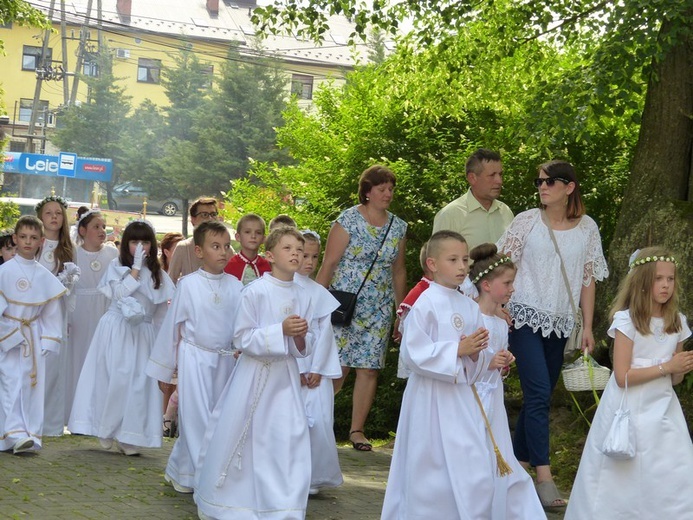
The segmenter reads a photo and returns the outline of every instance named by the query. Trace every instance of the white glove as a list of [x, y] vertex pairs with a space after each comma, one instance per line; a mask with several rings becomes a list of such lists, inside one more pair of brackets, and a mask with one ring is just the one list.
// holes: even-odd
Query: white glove
[[145, 254], [143, 246], [141, 242], [139, 242], [136, 247], [132, 268], [136, 270], [141, 270], [144, 262]]

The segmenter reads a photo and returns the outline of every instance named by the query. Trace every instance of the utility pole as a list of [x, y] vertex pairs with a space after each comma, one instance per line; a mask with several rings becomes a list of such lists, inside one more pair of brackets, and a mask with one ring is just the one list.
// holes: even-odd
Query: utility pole
[[62, 67], [65, 72], [63, 79], [63, 106], [67, 106], [69, 102], [69, 87], [68, 80], [67, 43], [66, 23], [65, 6], [65, 0], [60, 0], [61, 24], [61, 31], [62, 53]]
[[93, 0], [88, 0], [87, 9], [84, 22], [80, 34], [80, 39], [76, 67], [69, 104], [70, 106], [74, 106], [76, 100], [79, 81], [79, 74], [82, 68], [83, 64], [85, 50], [86, 48], [87, 36]]
[[[38, 69], [46, 70], [46, 57], [51, 30], [46, 28], [44, 35], [41, 54], [37, 70], [37, 77], [31, 113], [27, 135], [27, 140], [25, 146], [25, 151], [29, 153], [33, 153], [33, 149], [34, 131], [38, 116], [43, 77], [43, 73], [38, 73]], [[51, 0], [48, 16], [49, 20], [52, 20], [55, 4], [55, 0]], [[46, 113], [43, 118], [47, 117]]]

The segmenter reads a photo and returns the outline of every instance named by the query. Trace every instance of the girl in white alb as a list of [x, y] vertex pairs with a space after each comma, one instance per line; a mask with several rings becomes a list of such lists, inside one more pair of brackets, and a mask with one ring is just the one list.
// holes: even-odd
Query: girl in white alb
[[80, 269], [80, 277], [73, 289], [72, 296], [74, 307], [68, 312], [68, 327], [70, 332], [66, 351], [65, 376], [65, 413], [66, 423], [69, 419], [76, 389], [83, 365], [97, 325], [109, 306], [109, 298], [97, 288], [110, 263], [118, 256], [118, 249], [110, 243], [106, 243], [106, 223], [103, 215], [97, 210], [89, 210], [85, 207], [78, 212], [79, 220], [76, 226], [77, 245], [75, 251], [75, 262]]
[[[490, 518], [494, 520], [510, 520], [541, 519], [546, 517], [534, 487], [532, 478], [519, 463], [514, 455], [507, 415], [504, 404], [504, 393], [502, 373], [510, 367], [502, 369], [488, 370], [476, 381], [475, 386], [492, 429], [495, 441], [504, 459], [513, 472], [504, 476], [496, 475], [492, 514]], [[500, 317], [502, 305], [507, 304], [514, 289], [513, 284], [516, 273], [516, 268], [508, 256], [498, 254], [496, 246], [489, 243], [479, 245], [471, 251], [470, 256], [474, 262], [469, 277], [478, 290], [479, 296], [478, 302], [484, 323], [489, 332], [489, 344], [487, 351], [493, 354], [508, 350], [508, 322]], [[489, 449], [494, 450], [489, 436], [488, 440]]]
[[161, 399], [156, 381], [146, 375], [145, 370], [158, 329], [166, 313], [169, 299], [173, 296], [174, 287], [169, 277], [159, 266], [155, 233], [150, 224], [144, 221], [132, 221], [124, 230], [119, 257], [111, 261], [98, 289], [111, 300], [109, 308], [99, 322], [87, 354], [79, 380], [68, 427], [71, 432], [99, 437], [102, 447], [109, 450], [115, 440], [120, 450], [127, 455], [138, 454], [138, 447], [160, 447], [162, 442], [161, 415]]
[[[67, 214], [68, 205], [66, 200], [59, 196], [48, 196], [41, 201], [35, 206], [36, 215], [43, 223], [45, 238], [40, 250], [38, 260], [40, 264], [57, 276], [62, 272], [66, 264], [73, 262], [74, 252], [74, 247], [70, 238], [70, 232]], [[68, 348], [67, 303], [65, 298], [61, 299], [63, 322], [62, 346], [57, 353], [48, 354], [45, 361], [45, 375], [46, 379], [45, 396], [44, 436], [59, 436], [63, 434], [67, 419], [65, 412], [67, 406], [65, 369], [67, 362]]]
[[[565, 516], [566, 520], [673, 519], [691, 518], [693, 514], [693, 495], [690, 491], [690, 476], [693, 465], [693, 447], [687, 423], [673, 386], [681, 382], [685, 374], [693, 370], [693, 351], [683, 352], [683, 342], [692, 335], [685, 316], [678, 311], [679, 302], [676, 260], [666, 249], [651, 247], [635, 253], [629, 272], [622, 284], [611, 312], [613, 321], [607, 333], [614, 339], [614, 370], [601, 399], [589, 432]], [[635, 441], [635, 457], [626, 460], [611, 458], [602, 452], [602, 446], [625, 391]]]

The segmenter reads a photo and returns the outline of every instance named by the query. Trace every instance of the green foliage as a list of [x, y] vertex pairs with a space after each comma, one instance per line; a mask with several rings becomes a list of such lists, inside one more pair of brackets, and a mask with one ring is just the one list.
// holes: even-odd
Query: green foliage
[[[188, 98], [199, 99], [199, 84], [190, 81], [186, 85], [193, 95], [171, 98], [176, 111], [170, 111], [169, 116], [179, 115], [189, 126], [189, 132], [172, 132], [173, 137], [167, 146], [167, 152], [161, 162], [162, 168], [168, 177], [174, 179], [181, 192], [193, 196], [202, 194], [217, 195], [227, 189], [229, 180], [245, 178], [252, 160], [287, 163], [287, 157], [277, 149], [275, 142], [275, 128], [282, 124], [281, 113], [285, 106], [285, 77], [274, 61], [255, 56], [250, 61], [243, 56], [237, 46], [231, 46], [227, 61], [221, 66], [221, 76], [210, 96], [194, 106], [184, 105], [183, 101]], [[169, 84], [173, 85], [173, 76], [169, 76]], [[193, 64], [188, 67], [194, 69]]]
[[21, 216], [20, 210], [18, 205], [12, 202], [4, 202], [0, 201], [0, 229], [13, 228], [17, 220]]
[[164, 151], [161, 144], [165, 131], [164, 126], [165, 122], [164, 115], [159, 107], [149, 100], [145, 100], [127, 119], [122, 137], [122, 158], [119, 165], [122, 172], [118, 181], [135, 180], [150, 193], [155, 193], [159, 196], [164, 197], [176, 195], [175, 188], [165, 177], [159, 163]]
[[117, 81], [112, 72], [112, 55], [105, 49], [98, 56], [98, 69], [100, 73], [98, 77], [80, 77], [89, 87], [89, 99], [80, 105], [70, 106], [60, 114], [61, 124], [52, 138], [53, 143], [62, 150], [76, 153], [80, 156], [110, 158], [114, 160], [113, 167], [114, 182], [117, 182], [120, 171], [120, 161], [123, 157], [126, 144], [124, 137], [127, 118], [130, 108], [130, 97], [125, 95], [124, 88], [117, 86]]

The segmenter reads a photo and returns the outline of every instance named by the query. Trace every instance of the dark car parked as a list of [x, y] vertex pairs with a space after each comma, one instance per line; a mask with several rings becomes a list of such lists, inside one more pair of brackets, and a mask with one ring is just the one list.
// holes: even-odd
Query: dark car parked
[[142, 212], [145, 197], [147, 201], [147, 212], [157, 212], [163, 215], [170, 216], [174, 216], [182, 206], [182, 200], [174, 198], [166, 198], [150, 197], [148, 192], [134, 182], [130, 181], [115, 186], [112, 190], [112, 209], [119, 210]]

